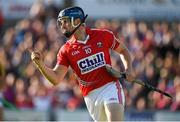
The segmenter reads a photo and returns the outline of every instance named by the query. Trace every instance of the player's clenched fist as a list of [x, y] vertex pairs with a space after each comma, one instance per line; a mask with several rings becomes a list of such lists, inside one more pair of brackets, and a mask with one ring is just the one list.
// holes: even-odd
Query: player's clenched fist
[[34, 63], [39, 66], [40, 62], [42, 62], [42, 58], [40, 57], [42, 57], [40, 53], [41, 52], [35, 51], [31, 50], [33, 49], [28, 49], [28, 50], [31, 54], [31, 59], [33, 62]]

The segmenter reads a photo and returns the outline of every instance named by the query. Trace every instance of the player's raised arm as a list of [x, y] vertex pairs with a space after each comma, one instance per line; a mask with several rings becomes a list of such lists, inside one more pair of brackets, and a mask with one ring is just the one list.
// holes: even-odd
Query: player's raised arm
[[39, 51], [35, 51], [31, 49], [28, 49], [28, 51], [29, 51], [31, 55], [31, 59], [38, 69], [46, 79], [52, 83], [53, 85], [57, 85], [64, 77], [67, 71], [68, 67], [61, 65], [56, 65], [54, 69], [49, 68], [46, 66], [45, 65], [42, 60], [42, 56], [40, 52]]

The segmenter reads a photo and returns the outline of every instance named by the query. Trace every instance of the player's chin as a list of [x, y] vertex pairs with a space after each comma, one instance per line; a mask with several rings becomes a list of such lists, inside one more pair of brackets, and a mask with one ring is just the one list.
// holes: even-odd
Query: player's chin
[[64, 32], [69, 31], [65, 28], [60, 28], [60, 30], [62, 33], [66, 33]]
[[62, 29], [59, 30], [64, 34], [65, 32], [66, 34], [66, 30]]
[[69, 33], [69, 31], [65, 30], [61, 31], [63, 34]]

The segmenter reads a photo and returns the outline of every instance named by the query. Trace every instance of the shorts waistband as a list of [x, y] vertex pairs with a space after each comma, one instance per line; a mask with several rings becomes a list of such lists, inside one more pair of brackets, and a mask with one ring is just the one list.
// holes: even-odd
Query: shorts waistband
[[79, 81], [81, 85], [86, 87], [89, 86], [97, 84], [99, 81], [94, 81], [92, 82], [86, 81], [79, 79]]

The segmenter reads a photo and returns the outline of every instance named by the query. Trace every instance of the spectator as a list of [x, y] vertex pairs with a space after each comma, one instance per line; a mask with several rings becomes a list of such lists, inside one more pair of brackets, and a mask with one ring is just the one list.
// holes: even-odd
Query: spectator
[[4, 114], [3, 107], [3, 100], [2, 102], [3, 96], [3, 92], [2, 94], [3, 89], [5, 82], [4, 84], [5, 80], [5, 70], [1, 62], [0, 63], [0, 121], [4, 120], [3, 119], [3, 112]]
[[2, 30], [4, 23], [4, 19], [3, 14], [1, 8], [0, 10], [0, 37], [2, 34]]

